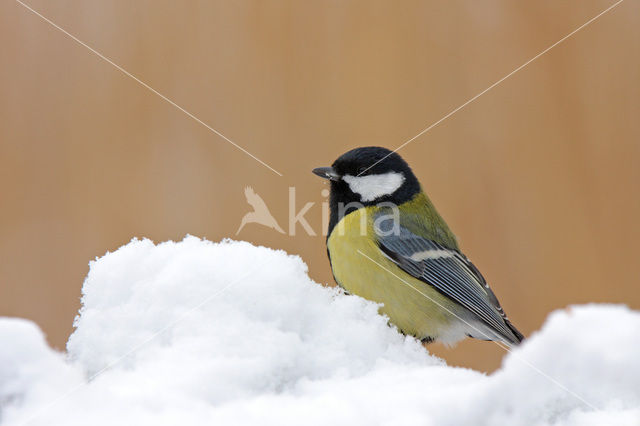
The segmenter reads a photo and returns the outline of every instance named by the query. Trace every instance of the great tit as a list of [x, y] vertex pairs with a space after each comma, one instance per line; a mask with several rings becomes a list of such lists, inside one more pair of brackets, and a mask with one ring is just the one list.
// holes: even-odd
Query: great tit
[[361, 147], [349, 151], [338, 158], [331, 167], [315, 168], [313, 173], [330, 181], [330, 217], [327, 241], [327, 250], [335, 281], [347, 292], [381, 304], [380, 310], [402, 332], [426, 342], [439, 341], [449, 345], [468, 337], [501, 342], [509, 346], [517, 345], [525, 338], [509, 321], [496, 297], [479, 271], [459, 249], [456, 238], [421, 188], [419, 182], [407, 163], [396, 153], [382, 147]]

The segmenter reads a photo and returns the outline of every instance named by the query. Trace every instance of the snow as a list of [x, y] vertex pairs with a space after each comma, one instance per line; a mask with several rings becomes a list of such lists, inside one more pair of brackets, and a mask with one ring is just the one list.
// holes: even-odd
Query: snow
[[605, 305], [576, 306], [550, 314], [542, 329], [504, 359], [501, 369], [490, 375], [446, 365], [411, 338], [404, 338], [379, 315], [375, 304], [317, 284], [307, 276], [307, 267], [299, 257], [244, 242], [224, 241], [216, 244], [189, 236], [182, 241], [156, 244], [148, 240], [135, 240], [93, 262], [83, 288], [82, 307], [64, 355], [49, 348], [40, 329], [29, 320], [0, 318], [0, 420], [3, 425], [166, 425], [236, 424], [287, 425], [496, 425], [568, 425], [640, 425], [640, 314], [623, 306]]

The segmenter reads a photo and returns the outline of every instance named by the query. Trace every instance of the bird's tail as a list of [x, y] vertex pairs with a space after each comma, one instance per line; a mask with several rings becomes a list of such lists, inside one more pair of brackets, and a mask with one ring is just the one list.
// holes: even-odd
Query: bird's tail
[[504, 318], [505, 323], [513, 334], [516, 339], [514, 342], [515, 346], [516, 345], [520, 344], [524, 339], [525, 341], [525, 336], [510, 322], [508, 318]]

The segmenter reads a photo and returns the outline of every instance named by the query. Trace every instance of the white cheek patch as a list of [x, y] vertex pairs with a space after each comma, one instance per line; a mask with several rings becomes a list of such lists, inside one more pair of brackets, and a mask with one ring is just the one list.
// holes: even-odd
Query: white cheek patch
[[383, 196], [392, 194], [401, 187], [405, 180], [404, 174], [396, 172], [389, 172], [384, 174], [379, 174], [360, 176], [345, 175], [342, 178], [349, 186], [352, 192], [359, 194], [362, 201], [367, 202], [372, 201]]

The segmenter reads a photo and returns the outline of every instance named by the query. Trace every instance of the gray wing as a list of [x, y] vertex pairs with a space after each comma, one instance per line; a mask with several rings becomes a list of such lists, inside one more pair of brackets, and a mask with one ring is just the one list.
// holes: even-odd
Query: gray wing
[[[449, 249], [435, 242], [412, 233], [404, 227], [400, 227], [400, 232], [394, 235], [378, 236], [378, 243], [381, 250], [404, 271], [430, 285], [474, 314], [477, 319], [501, 340], [509, 344], [517, 344], [524, 338], [508, 320], [499, 304], [497, 299], [476, 267], [462, 254], [458, 251]], [[478, 330], [481, 335], [495, 341], [482, 330]]]

